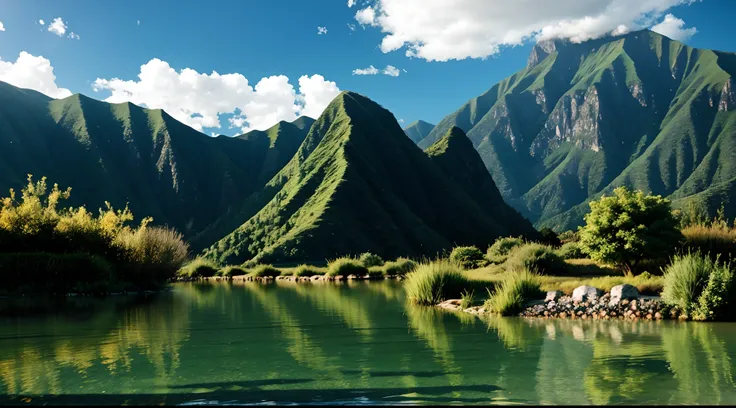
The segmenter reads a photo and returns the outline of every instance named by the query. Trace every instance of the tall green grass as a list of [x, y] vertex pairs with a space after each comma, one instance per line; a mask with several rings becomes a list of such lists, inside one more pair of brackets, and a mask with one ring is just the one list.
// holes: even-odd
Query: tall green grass
[[368, 268], [364, 266], [362, 261], [347, 257], [344, 257], [333, 260], [328, 263], [328, 270], [326, 275], [332, 277], [346, 277], [350, 275], [363, 276], [368, 275]]
[[736, 259], [736, 228], [728, 227], [725, 223], [709, 224], [697, 224], [686, 227], [681, 230], [685, 238], [685, 248], [689, 251], [698, 251], [704, 254], [708, 254], [713, 257], [719, 256], [723, 259]]
[[215, 276], [221, 268], [212, 261], [202, 257], [198, 257], [184, 265], [178, 272], [179, 276], [183, 278], [194, 279], [210, 277]]
[[557, 276], [564, 275], [567, 271], [567, 265], [564, 260], [552, 247], [536, 243], [527, 243], [527, 244], [514, 248], [510, 253], [506, 263], [507, 270], [534, 270], [541, 274]]
[[273, 278], [277, 277], [281, 275], [281, 271], [271, 265], [258, 265], [251, 269], [250, 275], [254, 277], [264, 278], [265, 277], [269, 277]]
[[386, 276], [400, 276], [402, 277], [414, 270], [417, 267], [417, 263], [410, 259], [404, 258], [399, 258], [394, 261], [389, 261], [384, 264], [384, 271]]
[[541, 287], [541, 281], [538, 275], [534, 271], [524, 268], [513, 270], [511, 274], [504, 279], [496, 289], [495, 293], [490, 293], [490, 297], [486, 301], [485, 308], [491, 312], [507, 316], [519, 312], [522, 308], [524, 304], [530, 300], [542, 298], [543, 294]]
[[727, 308], [733, 306], [734, 299], [733, 286], [733, 273], [731, 265], [696, 252], [675, 256], [672, 263], [665, 270], [664, 278], [665, 282], [662, 297], [667, 303], [677, 306], [687, 314], [698, 320], [714, 320], [720, 318]]
[[432, 262], [419, 264], [416, 269], [407, 275], [404, 286], [408, 300], [415, 304], [422, 305], [434, 305], [450, 298], [459, 298], [463, 290], [468, 288], [470, 282], [463, 272], [462, 268], [456, 263], [445, 260], [440, 260]]

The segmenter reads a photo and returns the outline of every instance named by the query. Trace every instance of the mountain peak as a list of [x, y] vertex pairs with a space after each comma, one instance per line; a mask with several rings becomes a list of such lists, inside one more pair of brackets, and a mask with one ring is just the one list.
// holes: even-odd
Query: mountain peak
[[451, 151], [454, 154], [459, 154], [455, 152], [471, 152], [471, 154], [476, 154], [472, 143], [463, 130], [456, 126], [452, 126], [445, 134], [445, 135], [429, 147], [426, 151], [430, 156], [434, 156], [447, 153]]
[[434, 129], [435, 125], [434, 125], [422, 120], [418, 120], [403, 129], [405, 134], [415, 143], [418, 143], [426, 137]]

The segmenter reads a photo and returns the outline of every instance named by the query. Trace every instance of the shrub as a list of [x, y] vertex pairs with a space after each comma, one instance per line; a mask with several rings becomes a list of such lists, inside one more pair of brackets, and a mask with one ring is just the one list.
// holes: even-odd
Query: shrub
[[422, 305], [435, 305], [449, 298], [455, 298], [460, 297], [462, 290], [469, 286], [469, 281], [457, 263], [442, 260], [433, 262], [420, 264], [415, 270], [407, 275], [404, 287], [408, 298], [412, 303]]
[[558, 236], [558, 237], [563, 245], [564, 244], [570, 242], [578, 242], [579, 240], [579, 235], [577, 231], [573, 231], [569, 230], [561, 233]]
[[384, 269], [386, 276], [404, 276], [414, 270], [417, 266], [416, 262], [406, 258], [398, 258], [397, 260], [388, 262], [384, 264]]
[[384, 277], [385, 273], [384, 269], [378, 266], [373, 266], [368, 269], [368, 275], [369, 279], [380, 279]]
[[483, 265], [485, 259], [483, 253], [477, 247], [471, 246], [466, 246], [462, 247], [455, 247], [450, 254], [450, 260], [457, 263], [465, 269], [474, 269]]
[[682, 232], [685, 239], [685, 248], [689, 251], [698, 251], [704, 254], [708, 254], [713, 257], [720, 256], [724, 259], [736, 259], [736, 228], [731, 228], [720, 223], [711, 225], [701, 224], [692, 225], [684, 228]]
[[[124, 278], [136, 284], [152, 279], [158, 282], [163, 282], [176, 276], [176, 273], [186, 261], [190, 247], [183, 240], [181, 234], [169, 229], [160, 227], [150, 227], [144, 224], [136, 230], [125, 229], [119, 233], [115, 239], [115, 243], [125, 249], [128, 257], [134, 267], [123, 268]], [[131, 277], [129, 271], [136, 271], [139, 276]]]
[[[675, 305], [689, 315], [695, 312], [699, 317], [707, 318], [719, 311], [719, 309], [726, 305], [728, 299], [722, 295], [729, 290], [733, 275], [728, 264], [723, 264], [699, 253], [691, 253], [675, 256], [672, 262], [666, 269], [664, 275], [664, 288], [662, 292], [662, 299], [669, 304]], [[701, 297], [704, 293], [707, 297], [703, 299], [701, 304]], [[708, 293], [704, 292], [708, 286]], [[722, 297], [719, 301], [718, 297]]]
[[697, 305], [694, 307], [693, 320], [718, 320], [722, 318], [733, 318], [734, 295], [733, 280], [734, 274], [730, 264], [719, 264], [717, 259], [709, 276], [708, 281], [698, 299]]
[[535, 243], [530, 243], [513, 249], [506, 262], [506, 270], [533, 270], [546, 275], [563, 275], [567, 269], [567, 265], [561, 256], [556, 253], [551, 247]]
[[227, 266], [224, 268], [219, 270], [218, 273], [219, 276], [227, 277], [242, 276], [246, 275], [248, 274], [246, 270], [238, 266]]
[[504, 237], [496, 240], [489, 248], [487, 252], [488, 260], [493, 263], [501, 263], [505, 262], [510, 252], [515, 248], [524, 244], [524, 240], [520, 237]]
[[295, 276], [300, 277], [309, 277], [317, 275], [321, 275], [325, 274], [316, 267], [309, 265], [299, 265], [294, 272]]
[[580, 231], [580, 241], [585, 252], [591, 256], [594, 260], [613, 263], [622, 266], [627, 270], [633, 270], [643, 259], [664, 259], [672, 253], [682, 239], [677, 220], [672, 213], [669, 200], [658, 196], [646, 195], [640, 191], [633, 192], [624, 187], [615, 188], [613, 196], [604, 196], [599, 200], [590, 203], [591, 210], [585, 217], [586, 224]]
[[178, 273], [181, 277], [193, 279], [215, 276], [220, 268], [217, 265], [211, 261], [205, 258], [198, 257], [183, 266]]
[[329, 262], [328, 267], [327, 276], [335, 277], [339, 276], [346, 277], [349, 275], [363, 276], [368, 273], [368, 269], [358, 260], [351, 258], [343, 257], [345, 258], [339, 258]]
[[510, 275], [504, 279], [496, 289], [495, 293], [491, 293], [484, 306], [491, 312], [507, 316], [518, 313], [529, 300], [542, 298], [543, 294], [539, 277], [532, 270], [525, 268], [512, 270]]
[[585, 258], [586, 256], [583, 250], [581, 245], [577, 242], [567, 242], [560, 247], [556, 252], [564, 259], [578, 259]]
[[384, 264], [384, 260], [380, 256], [367, 252], [360, 255], [360, 261], [365, 267], [369, 268], [375, 266], [381, 266]]
[[539, 242], [549, 246], [558, 247], [561, 245], [560, 239], [556, 233], [549, 227], [545, 227], [539, 231], [540, 233], [540, 238]]
[[282, 275], [280, 270], [270, 265], [257, 265], [252, 269], [250, 274], [251, 276], [263, 278], [264, 277], [270, 277], [274, 278]]

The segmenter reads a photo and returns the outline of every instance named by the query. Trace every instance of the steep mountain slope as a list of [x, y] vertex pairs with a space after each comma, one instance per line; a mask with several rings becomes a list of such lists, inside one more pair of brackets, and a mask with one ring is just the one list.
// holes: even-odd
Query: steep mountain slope
[[525, 69], [501, 82], [441, 121], [419, 145], [425, 149], [455, 125], [464, 130], [478, 151], [505, 199], [538, 225], [566, 229], [579, 225], [587, 208], [587, 201], [620, 185], [626, 185], [679, 199], [706, 192], [712, 186], [728, 182], [736, 176], [736, 125], [736, 91], [733, 84], [736, 62], [735, 54], [692, 48], [649, 31], [637, 31], [618, 37], [609, 37], [577, 44], [559, 41], [541, 43], [535, 46]]
[[349, 92], [343, 92], [333, 100], [311, 129], [305, 140], [293, 158], [247, 206], [254, 215], [235, 231], [208, 249], [204, 254], [221, 262], [236, 263], [251, 259], [262, 262], [321, 261], [341, 255], [371, 251], [387, 257], [433, 255], [456, 244], [488, 245], [499, 235], [520, 234], [530, 230], [530, 224], [504, 228], [491, 209], [499, 203], [480, 206], [457, 185], [405, 135], [391, 113], [363, 96]]
[[419, 143], [421, 141], [427, 136], [429, 135], [435, 126], [427, 122], [419, 120], [404, 128], [404, 131], [409, 138], [415, 143]]
[[22, 187], [29, 172], [36, 177], [48, 176], [50, 181], [72, 188], [72, 205], [84, 204], [94, 211], [109, 201], [116, 207], [123, 207], [128, 202], [136, 217], [152, 216], [156, 224], [167, 224], [190, 236], [210, 224], [235, 203], [241, 202], [253, 192], [260, 189], [291, 157], [307, 133], [294, 125], [281, 123], [262, 135], [255, 134], [238, 139], [223, 136], [211, 138], [175, 120], [161, 110], [145, 109], [129, 103], [110, 104], [78, 95], [55, 101], [37, 92], [21, 89], [0, 81], [0, 191]]
[[479, 207], [492, 212], [496, 221], [508, 230], [516, 230], [530, 237], [537, 233], [528, 221], [515, 210], [505, 203], [492, 178], [479, 155], [463, 131], [457, 127], [452, 127], [445, 135], [426, 150], [429, 158], [440, 167], [448, 178], [465, 191], [476, 203]]

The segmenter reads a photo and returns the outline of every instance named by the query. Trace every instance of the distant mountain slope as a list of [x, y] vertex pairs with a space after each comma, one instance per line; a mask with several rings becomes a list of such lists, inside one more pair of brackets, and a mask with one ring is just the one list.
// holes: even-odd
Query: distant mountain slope
[[559, 41], [541, 43], [535, 46], [525, 69], [509, 77], [441, 121], [418, 146], [426, 149], [455, 125], [465, 131], [485, 163], [504, 198], [540, 227], [547, 226], [562, 230], [580, 225], [589, 201], [622, 184], [681, 200], [691, 195], [709, 195], [707, 202], [719, 202], [727, 188], [708, 193], [711, 186], [720, 186], [736, 177], [736, 92], [732, 78], [736, 70], [736, 54], [692, 48], [649, 31], [637, 31], [618, 37], [609, 37], [577, 44]]
[[138, 219], [152, 215], [155, 223], [171, 225], [189, 236], [206, 227], [230, 208], [261, 188], [294, 154], [307, 132], [294, 125], [281, 123], [264, 135], [256, 134], [238, 139], [222, 136], [211, 138], [175, 120], [163, 111], [142, 108], [129, 103], [110, 104], [78, 95], [55, 101], [37, 92], [21, 89], [0, 81], [0, 191], [22, 187], [29, 172], [38, 178], [48, 175], [49, 181], [72, 187], [72, 204], [84, 204], [94, 211], [108, 200], [116, 207], [123, 207], [127, 202]]
[[526, 220], [510, 229], [497, 220], [493, 209], [505, 204], [496, 202], [481, 206], [446, 175], [444, 171], [407, 138], [391, 113], [365, 97], [351, 92], [343, 92], [333, 100], [313, 126], [299, 150], [292, 159], [247, 206], [254, 215], [235, 231], [208, 249], [206, 255], [223, 263], [238, 263], [251, 259], [262, 262], [320, 261], [342, 255], [371, 251], [386, 257], [432, 255], [458, 244], [488, 245], [500, 235], [518, 235], [533, 230]]
[[404, 128], [404, 131], [406, 134], [414, 143], [418, 143], [431, 133], [431, 132], [435, 126], [427, 122], [419, 120]]
[[448, 178], [464, 190], [476, 203], [480, 207], [494, 214], [494, 219], [506, 229], [510, 231], [515, 230], [528, 236], [534, 236], [536, 232], [529, 222], [515, 210], [504, 202], [502, 197], [491, 176], [479, 155], [463, 131], [457, 127], [452, 127], [445, 135], [426, 150], [429, 157], [444, 171]]

